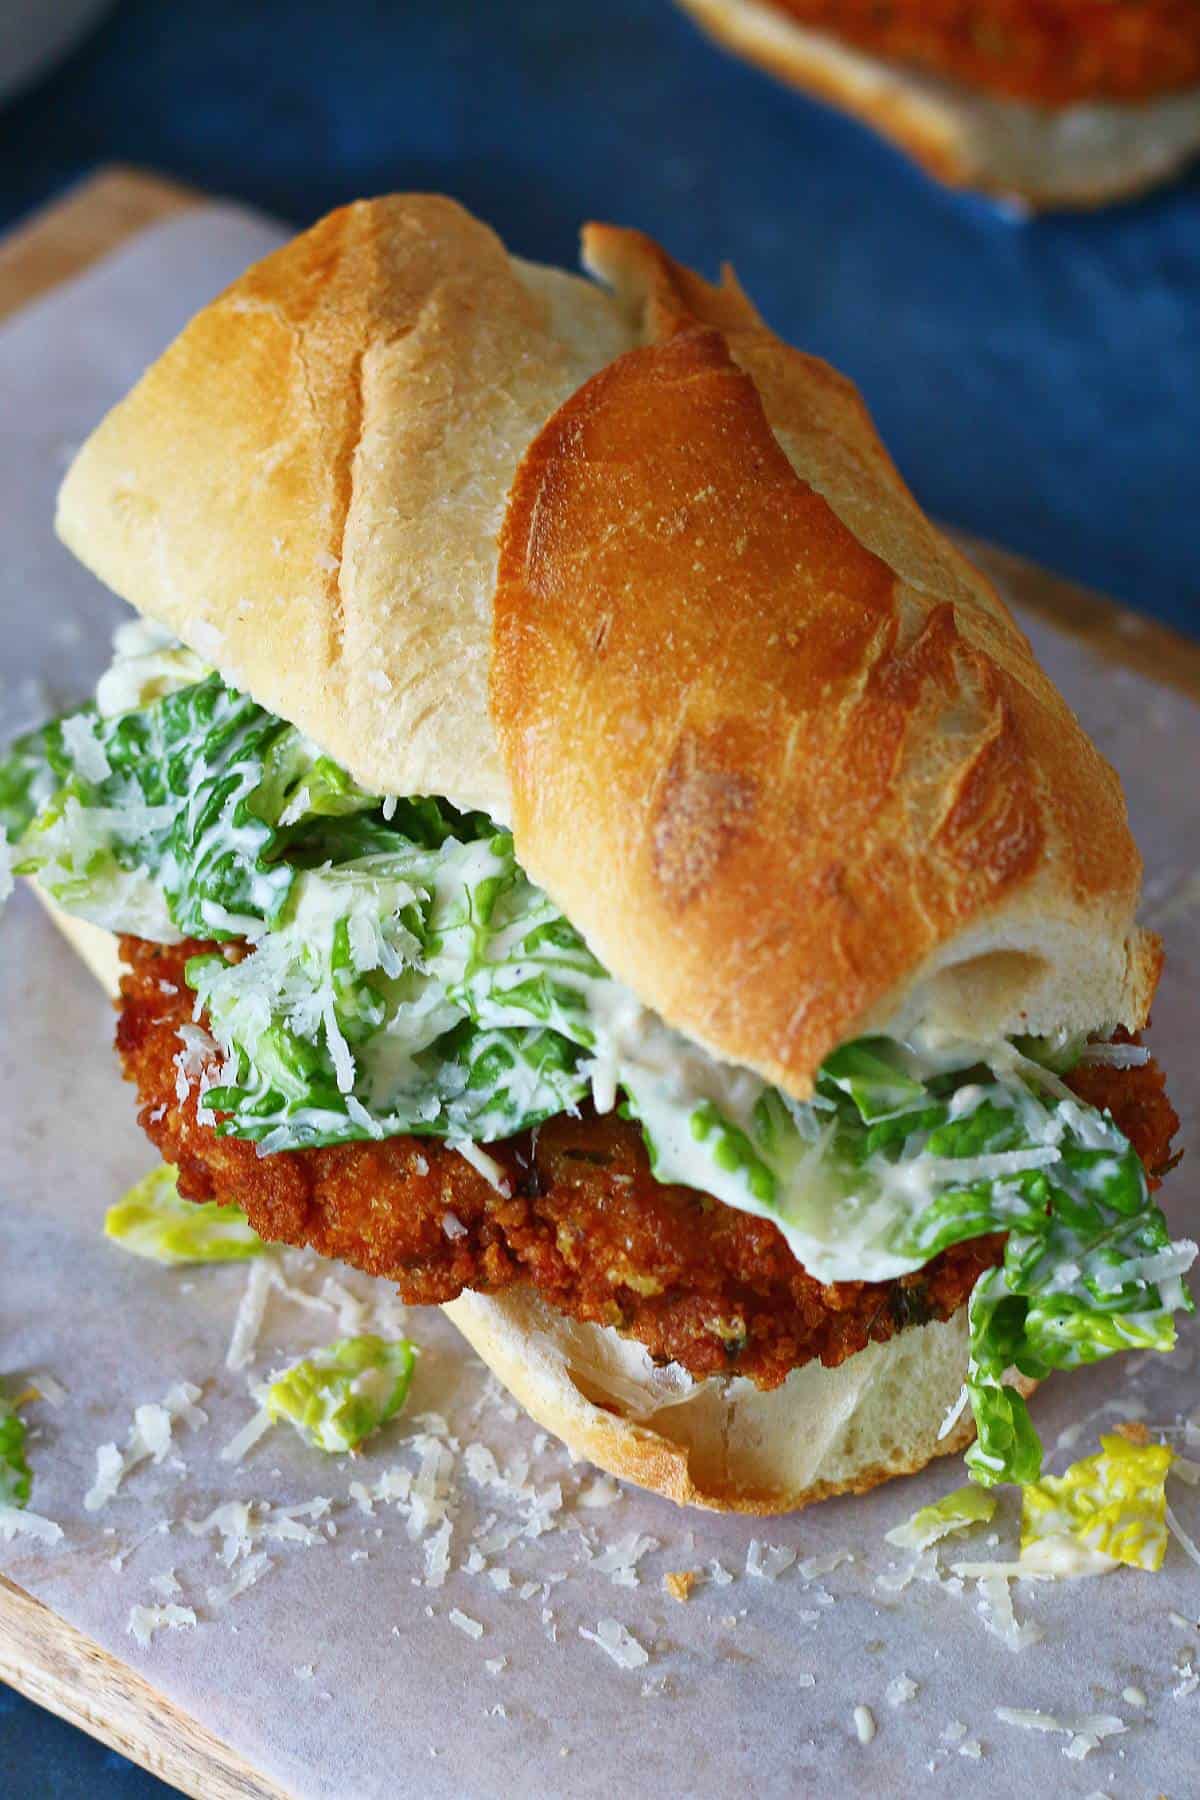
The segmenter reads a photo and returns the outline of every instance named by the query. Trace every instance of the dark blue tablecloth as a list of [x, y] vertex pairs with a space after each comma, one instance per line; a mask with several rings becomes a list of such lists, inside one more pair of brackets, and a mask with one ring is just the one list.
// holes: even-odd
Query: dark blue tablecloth
[[[130, 160], [250, 201], [299, 224], [352, 196], [393, 188], [445, 189], [490, 220], [522, 254], [572, 262], [578, 222], [589, 215], [639, 225], [709, 273], [728, 256], [775, 327], [856, 377], [903, 471], [930, 510], [1184, 627], [1200, 628], [1197, 515], [1200, 510], [1200, 175], [1105, 215], [1016, 222], [985, 203], [941, 191], [867, 133], [716, 52], [663, 0], [431, 0], [395, 5], [379, 0], [129, 0], [56, 72], [0, 113], [0, 224], [13, 222], [103, 161]], [[0, 1764], [5, 1800], [74, 1795], [148, 1796], [158, 1785], [8, 1696], [0, 1704]]]

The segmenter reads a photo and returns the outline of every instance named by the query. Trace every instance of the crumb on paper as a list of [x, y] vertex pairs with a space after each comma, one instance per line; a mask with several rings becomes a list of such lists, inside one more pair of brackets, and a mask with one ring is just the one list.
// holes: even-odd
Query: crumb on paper
[[476, 1640], [480, 1639], [484, 1632], [484, 1627], [481, 1622], [466, 1614], [457, 1608], [452, 1608], [447, 1616], [450, 1622], [466, 1635]]
[[870, 1708], [864, 1704], [859, 1704], [854, 1708], [853, 1719], [855, 1731], [859, 1742], [864, 1745], [868, 1744], [876, 1737], [877, 1726], [874, 1716]]
[[644, 1666], [650, 1660], [647, 1651], [622, 1623], [610, 1618], [599, 1619], [595, 1633], [580, 1626], [579, 1633], [582, 1638], [598, 1645], [622, 1669], [632, 1669]]
[[677, 1602], [686, 1603], [700, 1578], [699, 1569], [682, 1570], [666, 1572], [663, 1577], [664, 1588]]
[[889, 1681], [885, 1691], [885, 1697], [889, 1706], [895, 1708], [908, 1703], [915, 1697], [918, 1691], [918, 1684], [904, 1672]]
[[172, 1630], [191, 1629], [197, 1625], [197, 1616], [192, 1608], [170, 1604], [161, 1606], [149, 1606], [135, 1605], [131, 1607], [127, 1624], [127, 1630], [141, 1647], [147, 1647], [157, 1631], [164, 1629]]

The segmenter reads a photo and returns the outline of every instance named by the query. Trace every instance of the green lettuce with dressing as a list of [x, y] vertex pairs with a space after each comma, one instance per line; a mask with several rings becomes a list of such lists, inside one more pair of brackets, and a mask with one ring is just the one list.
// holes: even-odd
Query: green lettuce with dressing
[[[966, 1392], [979, 1432], [967, 1460], [977, 1482], [1031, 1481], [1041, 1473], [1041, 1446], [1009, 1370], [1037, 1378], [1130, 1348], [1171, 1350], [1177, 1313], [1193, 1310], [1183, 1279], [1196, 1247], [1171, 1241], [1137, 1155], [1109, 1117], [1083, 1104], [1061, 1081], [1085, 1043], [856, 1040], [826, 1059], [811, 1100], [802, 1104], [676, 1034], [605, 971], [570, 924], [520, 868], [509, 831], [438, 799], [369, 795], [293, 726], [264, 710], [152, 625], [125, 626], [94, 705], [18, 740], [0, 764], [0, 812], [14, 872], [32, 876], [67, 910], [107, 928], [164, 941], [249, 942], [255, 953], [232, 962], [215, 949], [189, 958], [186, 972], [212, 1041], [195, 1027], [206, 1071], [199, 1116], [217, 1132], [255, 1141], [263, 1154], [405, 1133], [445, 1138], [468, 1154], [590, 1100], [602, 1111], [618, 1105], [642, 1127], [654, 1174], [773, 1221], [817, 1280], [889, 1279], [919, 1268], [951, 1244], [997, 1231], [1008, 1234], [1002, 1263], [981, 1276], [969, 1302], [970, 1359]], [[179, 1053], [184, 1080], [196, 1043]]]

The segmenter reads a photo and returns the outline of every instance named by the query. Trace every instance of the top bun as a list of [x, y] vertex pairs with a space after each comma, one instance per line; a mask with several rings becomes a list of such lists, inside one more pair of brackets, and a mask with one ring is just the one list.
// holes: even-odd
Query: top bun
[[371, 792], [435, 793], [503, 817], [508, 792], [487, 710], [490, 617], [498, 537], [506, 494], [522, 452], [558, 404], [633, 340], [617, 307], [592, 282], [511, 260], [495, 234], [448, 198], [412, 194], [358, 203], [337, 211], [249, 270], [196, 317], [82, 446], [60, 490], [56, 529], [69, 548], [121, 597], [171, 630], [265, 706], [301, 727]]
[[252, 269], [195, 319], [81, 449], [60, 494], [59, 533], [90, 568], [270, 708], [295, 722], [375, 792], [436, 793], [513, 821], [518, 855], [621, 980], [693, 1039], [802, 1097], [831, 1047], [864, 1031], [932, 1023], [976, 1035], [1143, 1024], [1160, 964], [1157, 941], [1133, 926], [1141, 872], [1117, 780], [1045, 676], [995, 591], [926, 520], [891, 463], [852, 384], [772, 335], [730, 275], [714, 288], [637, 233], [593, 225], [584, 236], [587, 264], [612, 290], [511, 260], [493, 234], [448, 200], [393, 196], [343, 209]]

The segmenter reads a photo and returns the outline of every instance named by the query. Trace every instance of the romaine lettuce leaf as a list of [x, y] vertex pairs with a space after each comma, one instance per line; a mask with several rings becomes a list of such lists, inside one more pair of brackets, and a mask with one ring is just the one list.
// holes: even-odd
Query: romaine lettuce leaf
[[329, 1454], [351, 1454], [404, 1406], [411, 1383], [417, 1351], [408, 1340], [387, 1341], [371, 1334], [334, 1341], [273, 1377], [266, 1393], [265, 1407], [272, 1421], [289, 1420], [311, 1445]]
[[0, 825], [13, 845], [20, 839], [39, 810], [54, 793], [69, 771], [69, 765], [62, 748], [61, 722], [55, 721], [16, 738], [0, 759]]
[[1175, 1457], [1169, 1446], [1157, 1444], [1136, 1444], [1117, 1434], [1103, 1434], [1099, 1453], [1072, 1464], [1060, 1477], [1046, 1476], [1022, 1489], [1021, 1558], [1049, 1540], [1066, 1538], [1113, 1561], [1152, 1571], [1161, 1568], [1167, 1545], [1165, 1480]]
[[29, 1499], [32, 1486], [32, 1477], [25, 1453], [26, 1427], [13, 1402], [0, 1384], [0, 1506], [24, 1507]]
[[886, 1534], [886, 1542], [899, 1547], [923, 1550], [949, 1535], [964, 1531], [977, 1524], [989, 1522], [995, 1513], [996, 1499], [979, 1486], [969, 1485], [955, 1490], [937, 1501], [917, 1510], [909, 1519]]
[[172, 1164], [159, 1164], [127, 1191], [122, 1200], [107, 1210], [104, 1223], [105, 1235], [131, 1254], [166, 1265], [238, 1261], [260, 1255], [267, 1247], [253, 1230], [239, 1207], [211, 1202], [197, 1203], [183, 1199], [178, 1192], [177, 1172]]

